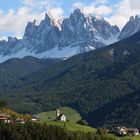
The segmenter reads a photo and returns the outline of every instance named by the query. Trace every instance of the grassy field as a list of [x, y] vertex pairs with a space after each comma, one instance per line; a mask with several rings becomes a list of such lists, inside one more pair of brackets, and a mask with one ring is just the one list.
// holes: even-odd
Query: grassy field
[[133, 137], [128, 137], [131, 138], [133, 140], [140, 140], [140, 136], [137, 136]]
[[116, 140], [124, 140], [122, 139], [129, 140], [140, 140], [140, 136], [132, 136], [134, 137], [128, 136], [124, 136], [126, 137], [116, 137], [115, 136]]
[[140, 140], [140, 136], [126, 136], [120, 137], [110, 134], [107, 135], [110, 137], [115, 139], [113, 140]]
[[[74, 123], [80, 120], [81, 118], [80, 114], [75, 110], [71, 108], [67, 107], [61, 107], [60, 109], [61, 113], [65, 114], [67, 118], [68, 121], [69, 119], [69, 122]], [[43, 112], [39, 114], [36, 114], [42, 119], [40, 120], [44, 122], [48, 121], [46, 122], [50, 121], [54, 121], [56, 118], [56, 111], [54, 110], [55, 111]]]
[[[40, 117], [41, 123], [47, 123], [49, 125], [53, 125], [67, 128], [68, 130], [75, 131], [79, 131], [87, 133], [87, 132], [91, 132], [96, 133], [96, 129], [93, 128], [89, 126], [83, 126], [76, 123], [77, 121], [81, 120], [81, 117], [79, 113], [75, 110], [71, 108], [67, 107], [61, 107], [60, 109], [61, 113], [65, 114], [67, 118], [70, 121], [66, 122], [61, 122], [55, 121], [56, 117], [56, 111], [43, 112], [39, 114], [36, 115]], [[110, 137], [112, 137], [116, 139], [117, 140], [124, 140], [122, 139], [129, 140], [140, 140], [140, 136], [130, 137], [117, 137], [113, 135], [110, 135]]]
[[61, 113], [65, 114], [67, 118], [70, 121], [63, 123], [65, 122], [60, 122], [54, 121], [56, 118], [56, 111], [43, 112], [39, 114], [37, 114], [41, 120], [42, 123], [46, 123], [50, 125], [56, 125], [62, 127], [66, 126], [65, 127], [69, 130], [74, 131], [91, 132], [94, 132], [95, 134], [96, 130], [96, 129], [93, 128], [88, 126], [83, 126], [76, 123], [77, 121], [81, 120], [81, 117], [79, 113], [75, 110], [71, 108], [67, 107], [61, 107], [60, 109]]
[[72, 131], [79, 131], [87, 133], [90, 132], [96, 133], [96, 129], [93, 128], [89, 126], [83, 126], [75, 123], [67, 122], [66, 123], [62, 122], [50, 121], [51, 122], [47, 122], [47, 124], [52, 125], [59, 126], [63, 128], [64, 127], [69, 130]]

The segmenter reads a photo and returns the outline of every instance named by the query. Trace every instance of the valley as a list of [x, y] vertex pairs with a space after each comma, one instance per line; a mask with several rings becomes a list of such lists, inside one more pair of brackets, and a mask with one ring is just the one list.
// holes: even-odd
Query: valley
[[[94, 137], [95, 139], [96, 140], [96, 138], [100, 139], [104, 138], [106, 140], [106, 139], [115, 140], [128, 140], [126, 139], [133, 140], [138, 140], [140, 137], [138, 136], [124, 136], [122, 137], [107, 133], [107, 132], [101, 134], [99, 133], [98, 135], [98, 130], [85, 124], [78, 124], [78, 121], [81, 120], [81, 117], [79, 113], [75, 110], [71, 108], [67, 107], [61, 107], [60, 109], [62, 114], [63, 112], [67, 117], [67, 121], [65, 122], [56, 120], [56, 110], [47, 112], [43, 112], [39, 114], [34, 115], [34, 117], [38, 118], [35, 122], [35, 119], [31, 119], [31, 116], [26, 114], [27, 115], [19, 114], [13, 111], [5, 106], [5, 103], [1, 102], [0, 103], [0, 113], [5, 113], [5, 117], [7, 113], [7, 116], [11, 115], [10, 120], [12, 122], [4, 122], [3, 124], [3, 121], [1, 117], [2, 115], [0, 117], [0, 126], [1, 134], [3, 134], [1, 138], [9, 138], [7, 137], [11, 138], [18, 139], [18, 137], [23, 138], [23, 140], [25, 136], [32, 138], [35, 136], [31, 135], [34, 133], [30, 133], [28, 129], [33, 129], [40, 128], [41, 133], [42, 132], [45, 130], [50, 131], [47, 129], [55, 130], [55, 133], [59, 133], [59, 131], [63, 131], [69, 135], [75, 134], [73, 135], [80, 135], [77, 137], [81, 137], [81, 135], [88, 138], [88, 135]], [[25, 122], [19, 122], [19, 117], [22, 118], [24, 118]], [[39, 138], [38, 132], [36, 132], [36, 134], [33, 135], [35, 135]], [[22, 131], [24, 131], [27, 133], [23, 135], [22, 132]], [[16, 128], [20, 128], [20, 131], [17, 131]], [[7, 135], [3, 132], [8, 132], [9, 134]], [[50, 135], [54, 132], [51, 132], [47, 134]], [[13, 135], [12, 131], [14, 130], [14, 135]], [[41, 137], [44, 138], [42, 133]], [[75, 136], [73, 137], [76, 139], [77, 139]], [[8, 129], [11, 128], [12, 126], [12, 129]], [[67, 137], [66, 134], [65, 137]]]
[[[58, 8], [53, 4], [49, 6], [49, 1], [40, 0], [42, 7], [36, 12], [36, 8], [35, 4], [39, 2], [38, 0], [25, 0], [20, 3], [23, 7], [17, 10], [17, 16], [23, 17], [23, 21], [29, 19], [25, 25], [21, 24], [21, 26], [25, 26], [24, 30], [18, 27], [14, 30], [10, 30], [22, 21], [15, 20], [16, 10], [9, 9], [7, 14], [0, 8], [0, 35], [4, 33], [10, 36], [5, 39], [0, 39], [0, 140], [90, 140], [140, 140], [140, 51], [140, 21], [139, 10], [128, 0], [122, 0], [120, 4], [109, 7], [109, 0], [95, 1], [95, 4], [83, 7], [83, 3], [73, 3], [73, 8], [59, 19], [59, 14], [64, 14], [60, 4]], [[96, 15], [96, 14], [105, 10], [110, 11], [108, 17], [106, 14]], [[58, 10], [58, 12], [51, 13], [47, 11], [53, 5], [53, 11]], [[91, 9], [96, 13], [86, 13]], [[29, 14], [31, 11], [32, 15], [26, 17], [24, 14]], [[51, 14], [56, 14], [58, 17], [54, 18]], [[8, 27], [4, 28], [2, 26], [6, 24]], [[118, 10], [113, 13], [113, 8]], [[131, 11], [135, 16], [130, 16]], [[10, 25], [6, 23], [10, 20]], [[117, 6], [122, 3], [121, 7]], [[125, 12], [120, 11], [122, 8]], [[16, 29], [16, 34], [11, 34], [14, 33]], [[33, 20], [34, 17], [38, 19]], [[99, 11], [95, 11], [99, 8]], [[14, 25], [12, 23], [14, 19]]]
[[[140, 84], [139, 75], [139, 66], [140, 62], [139, 53], [139, 32], [131, 37], [115, 44], [83, 54], [78, 55], [71, 58], [67, 60], [53, 63], [46, 66], [40, 70], [36, 72], [31, 73], [16, 79], [12, 82], [1, 86], [0, 99], [6, 101], [8, 104], [8, 106], [20, 113], [26, 113], [35, 114], [55, 109], [59, 106], [68, 106], [73, 108], [77, 110], [84, 119], [90, 123], [93, 127], [97, 127], [107, 125], [113, 125], [114, 123], [117, 125], [123, 124], [126, 126], [137, 127], [139, 128], [139, 119], [135, 115], [137, 116], [139, 111], [139, 82]], [[131, 105], [127, 104], [128, 100], [129, 102], [134, 98], [135, 102], [132, 102]], [[127, 111], [130, 117], [125, 117], [124, 112], [126, 115], [125, 111]], [[109, 54], [111, 50], [115, 50], [113, 54]], [[119, 111], [121, 117], [117, 116]], [[123, 53], [127, 51], [127, 55]], [[136, 118], [136, 122], [132, 120]], [[116, 115], [116, 121], [114, 119]], [[109, 123], [107, 120], [109, 117]], [[115, 113], [115, 116], [112, 115]], [[125, 98], [126, 100], [122, 99]]]

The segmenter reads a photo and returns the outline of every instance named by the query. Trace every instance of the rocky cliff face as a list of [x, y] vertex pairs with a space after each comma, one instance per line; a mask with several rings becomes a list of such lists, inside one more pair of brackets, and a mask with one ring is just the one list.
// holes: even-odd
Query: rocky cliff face
[[100, 17], [94, 17], [91, 15], [90, 15], [87, 17], [78, 9], [74, 11], [74, 13], [69, 17], [71, 18], [64, 19], [63, 23], [62, 24], [61, 38], [59, 43], [59, 47], [65, 47], [69, 45], [73, 44], [79, 45], [82, 50], [86, 52], [85, 47], [87, 48], [90, 46], [94, 48], [98, 48], [103, 46], [107, 44], [110, 38], [116, 36], [119, 31], [120, 30], [118, 30], [110, 25], [109, 23], [102, 18]]
[[116, 26], [112, 26], [106, 21], [101, 17], [93, 16], [92, 15], [86, 16], [78, 9], [76, 9], [70, 16], [70, 17], [63, 20], [61, 24], [55, 21], [51, 16], [47, 14], [45, 15], [45, 19], [40, 22], [38, 25], [36, 20], [33, 22], [29, 22], [26, 27], [24, 37], [20, 40], [15, 39], [17, 38], [9, 38], [7, 42], [5, 41], [1, 41], [0, 44], [0, 54], [1, 58], [0, 61], [2, 61], [15, 57], [23, 57], [29, 55], [40, 58], [67, 58], [76, 54], [85, 52], [108, 45], [116, 41], [117, 41], [117, 37], [119, 32], [120, 32], [119, 28]]
[[19, 41], [17, 38], [8, 37], [8, 39], [9, 40], [5, 41], [6, 40], [0, 41], [0, 55], [4, 56], [9, 55], [11, 54], [13, 49], [15, 48]]
[[120, 34], [119, 39], [123, 39], [127, 38], [131, 36], [137, 32], [140, 31], [140, 17], [138, 16], [134, 16], [136, 17], [131, 16], [127, 24], [125, 25]]

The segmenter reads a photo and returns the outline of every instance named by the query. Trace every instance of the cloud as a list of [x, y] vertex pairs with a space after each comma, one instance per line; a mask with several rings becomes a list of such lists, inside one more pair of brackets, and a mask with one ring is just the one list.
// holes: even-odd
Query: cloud
[[107, 18], [110, 23], [115, 24], [116, 24], [121, 28], [124, 26], [129, 19], [130, 17], [130, 16], [134, 15], [132, 16], [139, 15], [140, 13], [140, 0], [132, 0], [134, 1], [130, 0], [121, 0], [114, 8], [114, 12], [111, 17], [109, 17]]
[[61, 3], [61, 0], [22, 0], [23, 5], [24, 5], [35, 11], [35, 10], [39, 11], [43, 12], [41, 11], [51, 10], [49, 9], [60, 7]]
[[0, 15], [0, 31], [3, 32], [16, 32], [14, 33], [22, 32], [24, 29], [27, 23], [27, 21], [29, 21], [33, 19], [34, 17], [35, 19], [35, 15], [34, 14], [30, 14], [30, 9], [29, 9], [26, 7], [22, 7], [20, 8], [16, 11], [13, 9], [11, 9], [7, 12], [9, 13], [4, 13], [3, 11]]
[[129, 0], [131, 9], [138, 10], [140, 10], [140, 0]]
[[27, 6], [33, 6], [34, 4], [33, 0], [22, 0], [22, 3]]
[[0, 41], [5, 40], [7, 40], [7, 36], [0, 36]]
[[82, 11], [86, 14], [94, 14], [104, 16], [108, 15], [112, 13], [112, 8], [104, 4], [108, 2], [109, 1], [103, 0], [100, 1], [98, 0], [94, 3], [92, 3], [88, 5], [84, 5], [83, 3], [79, 2], [73, 4], [74, 9], [75, 8], [79, 8], [83, 10]]
[[98, 4], [107, 4], [108, 2], [108, 0], [96, 0], [95, 3]]
[[49, 10], [50, 14], [56, 19], [54, 20], [58, 20], [63, 18], [63, 14], [64, 12], [62, 8], [58, 7], [57, 8], [53, 8]]

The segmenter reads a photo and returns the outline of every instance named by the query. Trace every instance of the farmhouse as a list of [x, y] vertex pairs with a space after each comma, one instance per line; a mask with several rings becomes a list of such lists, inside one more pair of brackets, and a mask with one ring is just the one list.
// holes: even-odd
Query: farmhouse
[[65, 122], [66, 120], [66, 116], [63, 114], [61, 114], [58, 118], [57, 116], [57, 120]]
[[0, 121], [6, 123], [10, 123], [11, 122], [10, 117], [10, 115], [2, 114], [0, 114]]
[[60, 113], [60, 110], [58, 108], [56, 111], [56, 119], [57, 121], [66, 122], [67, 120], [65, 115]]
[[32, 122], [36, 122], [39, 121], [39, 117], [35, 115], [33, 116], [32, 116], [31, 120]]
[[128, 135], [137, 136], [139, 135], [139, 130], [136, 128], [127, 128], [127, 133]]
[[15, 120], [21, 124], [25, 124], [25, 120], [20, 118], [18, 118]]
[[115, 133], [118, 135], [124, 136], [125, 135], [138, 136], [139, 134], [139, 130], [136, 128], [130, 128], [122, 127], [119, 127], [115, 128]]
[[116, 129], [115, 127], [115, 132], [118, 136], [119, 135], [123, 136], [127, 134], [127, 128], [125, 127], [117, 127]]

